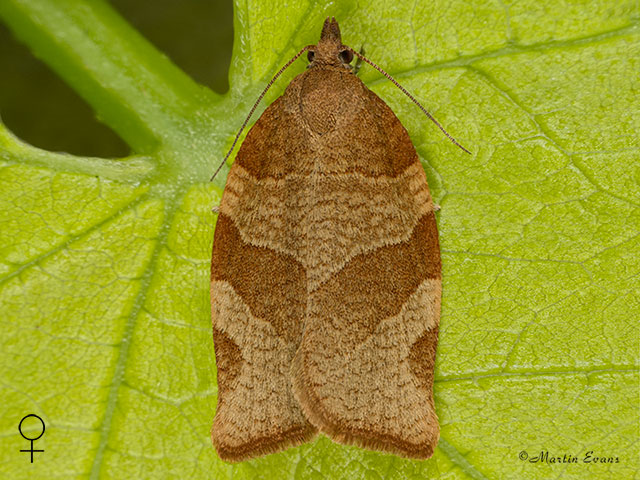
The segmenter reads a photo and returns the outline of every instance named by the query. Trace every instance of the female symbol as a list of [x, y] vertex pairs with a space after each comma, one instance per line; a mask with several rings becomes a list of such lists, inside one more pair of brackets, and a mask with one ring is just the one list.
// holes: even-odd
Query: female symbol
[[[33, 446], [33, 442], [38, 439], [44, 434], [45, 430], [45, 424], [43, 420], [38, 416], [34, 414], [30, 414], [24, 417], [23, 417], [19, 424], [19, 431], [21, 435], [25, 439], [30, 441], [31, 445], [30, 449], [20, 450], [22, 452], [31, 452], [31, 463], [33, 463], [33, 452], [44, 452], [44, 450], [40, 450], [36, 449], [34, 450]], [[38, 436], [34, 438], [30, 438], [25, 435], [21, 430], [22, 424], [28, 417], [34, 417], [38, 419], [42, 424], [42, 432]]]

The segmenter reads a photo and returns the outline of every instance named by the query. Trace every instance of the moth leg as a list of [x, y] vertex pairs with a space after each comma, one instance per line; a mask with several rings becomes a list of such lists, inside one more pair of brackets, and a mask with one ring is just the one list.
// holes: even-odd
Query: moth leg
[[[355, 65], [353, 68], [353, 73], [357, 75], [360, 69], [362, 63], [362, 59], [359, 57], [358, 57]], [[365, 53], [364, 46], [361, 46], [360, 53], [360, 54], [364, 56]]]

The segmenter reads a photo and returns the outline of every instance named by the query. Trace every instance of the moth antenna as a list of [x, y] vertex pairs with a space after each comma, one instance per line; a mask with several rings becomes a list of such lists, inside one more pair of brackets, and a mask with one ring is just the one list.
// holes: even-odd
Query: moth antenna
[[305, 52], [315, 46], [313, 45], [308, 45], [303, 48], [288, 61], [274, 76], [266, 86], [254, 104], [236, 136], [230, 149], [210, 179], [212, 181], [224, 165], [234, 149], [243, 131], [260, 102], [267, 92], [277, 79], [293, 62]]
[[441, 125], [421, 104], [416, 98], [412, 95], [389, 74], [384, 70], [373, 62], [360, 53], [349, 47], [346, 47], [361, 60], [367, 63], [380, 72], [404, 93], [414, 103], [423, 111], [426, 115], [454, 144], [467, 153], [470, 154], [472, 153], [466, 149], [451, 136]]

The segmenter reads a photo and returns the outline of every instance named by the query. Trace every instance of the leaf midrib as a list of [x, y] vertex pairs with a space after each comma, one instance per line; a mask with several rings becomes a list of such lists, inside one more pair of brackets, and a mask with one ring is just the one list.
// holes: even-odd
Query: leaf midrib
[[[164, 211], [162, 227], [156, 239], [155, 244], [145, 271], [140, 281], [140, 289], [133, 304], [131, 311], [127, 319], [120, 344], [120, 348], [114, 371], [114, 379], [107, 397], [105, 412], [103, 419], [98, 442], [98, 447], [89, 476], [91, 480], [99, 479], [105, 452], [109, 439], [118, 400], [119, 391], [125, 379], [126, 368], [130, 353], [131, 341], [136, 325], [139, 314], [143, 309], [156, 270], [155, 267], [159, 259], [161, 250], [166, 244], [178, 202], [164, 202]], [[149, 193], [143, 197], [154, 198]]]

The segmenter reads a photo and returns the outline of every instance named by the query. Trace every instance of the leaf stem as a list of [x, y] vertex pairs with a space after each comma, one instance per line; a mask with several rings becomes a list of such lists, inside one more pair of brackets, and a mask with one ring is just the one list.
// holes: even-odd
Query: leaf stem
[[179, 128], [176, 122], [188, 117], [202, 105], [215, 100], [217, 96], [194, 82], [165, 56], [159, 52], [103, 0], [1, 0], [0, 15], [18, 38], [28, 45], [35, 55], [41, 58], [93, 107], [99, 118], [116, 132], [138, 153], [150, 153], [163, 143], [170, 143]]
[[143, 180], [153, 173], [156, 165], [146, 156], [136, 155], [120, 159], [110, 159], [76, 156], [64, 153], [54, 153], [31, 146], [21, 141], [16, 137], [0, 121], [0, 159], [8, 162], [25, 163], [47, 167], [53, 167], [57, 170], [99, 176], [107, 179], [130, 183], [137, 183]]

